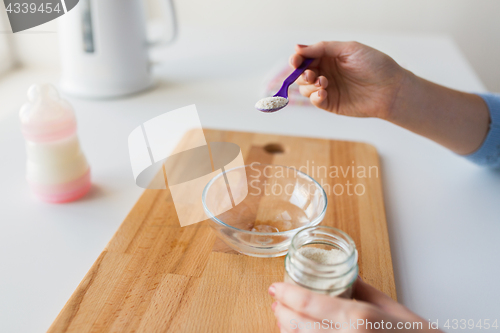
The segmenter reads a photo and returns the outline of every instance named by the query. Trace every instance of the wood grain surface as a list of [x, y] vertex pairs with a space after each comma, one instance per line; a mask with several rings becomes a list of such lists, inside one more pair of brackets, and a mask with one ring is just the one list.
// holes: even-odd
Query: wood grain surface
[[[50, 327], [50, 332], [279, 332], [271, 308], [272, 298], [266, 293], [270, 283], [284, 280], [284, 257], [264, 259], [237, 254], [218, 240], [206, 221], [185, 227], [180, 227], [169, 191], [147, 189], [140, 198]], [[232, 142], [240, 145], [246, 164], [257, 162], [301, 167], [322, 184], [328, 195], [328, 209], [322, 224], [336, 227], [348, 233], [355, 241], [359, 254], [360, 274], [364, 280], [396, 299], [396, 294], [380, 177], [381, 173], [377, 151], [369, 144], [308, 138], [213, 130], [204, 130], [208, 142]], [[365, 167], [365, 178], [361, 172]]]

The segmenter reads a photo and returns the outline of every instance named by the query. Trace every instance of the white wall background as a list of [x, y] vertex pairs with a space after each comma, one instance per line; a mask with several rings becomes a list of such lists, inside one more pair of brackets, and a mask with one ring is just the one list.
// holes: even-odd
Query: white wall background
[[9, 29], [8, 25], [8, 21], [7, 17], [6, 12], [0, 10], [0, 75], [6, 72], [12, 68], [15, 64], [13, 57], [13, 52], [12, 35], [7, 33], [2, 33]]
[[[416, 1], [402, 0], [288, 0], [176, 0], [178, 15], [181, 26], [185, 26], [239, 28], [267, 28], [272, 35], [274, 27], [315, 28], [336, 31], [438, 33], [451, 35], [464, 53], [489, 90], [500, 92], [500, 0], [420, 0]], [[57, 22], [50, 22], [24, 33], [14, 34], [14, 40], [20, 62], [27, 65], [58, 67], [57, 33], [39, 33], [43, 31], [57, 31]], [[159, 15], [158, 5], [163, 0], [147, 0], [151, 16]]]

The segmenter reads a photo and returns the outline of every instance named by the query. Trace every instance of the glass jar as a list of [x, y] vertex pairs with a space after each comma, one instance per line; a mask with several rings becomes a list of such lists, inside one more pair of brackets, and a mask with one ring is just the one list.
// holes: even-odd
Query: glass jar
[[[319, 293], [347, 298], [351, 298], [352, 294], [352, 287], [358, 275], [358, 255], [354, 241], [347, 234], [340, 230], [332, 227], [324, 226], [316, 226], [306, 228], [298, 232], [292, 239], [288, 253], [285, 259], [285, 276], [284, 281], [298, 285]], [[301, 253], [300, 248], [313, 247], [325, 250], [336, 250], [344, 252], [339, 260], [331, 263], [325, 264], [320, 263], [305, 256]]]

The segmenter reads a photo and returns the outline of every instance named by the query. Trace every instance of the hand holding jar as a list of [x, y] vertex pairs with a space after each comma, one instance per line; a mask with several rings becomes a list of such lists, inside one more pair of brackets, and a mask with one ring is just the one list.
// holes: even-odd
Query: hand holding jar
[[390, 332], [399, 331], [424, 333], [425, 332], [442, 332], [434, 326], [388, 296], [363, 281], [358, 276], [353, 289], [353, 300], [321, 294], [289, 283], [273, 283], [269, 289], [269, 294], [277, 300], [271, 305], [282, 333], [295, 332], [355, 332], [359, 333], [368, 332]]
[[271, 305], [282, 333], [295, 332], [392, 332], [396, 331], [415, 332], [440, 332], [436, 324], [430, 323], [412, 312], [382, 292], [362, 281], [358, 274], [358, 253], [354, 242], [350, 236], [338, 229], [326, 226], [316, 226], [303, 229], [293, 237], [285, 261], [285, 283], [274, 283], [269, 288], [268, 293], [277, 300]]

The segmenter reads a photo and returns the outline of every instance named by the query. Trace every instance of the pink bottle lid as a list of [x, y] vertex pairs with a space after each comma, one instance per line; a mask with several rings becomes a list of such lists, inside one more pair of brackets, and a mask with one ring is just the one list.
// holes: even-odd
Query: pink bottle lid
[[59, 140], [68, 137], [76, 132], [76, 120], [74, 112], [70, 104], [65, 100], [60, 97], [55, 87], [50, 84], [35, 84], [30, 87], [28, 91], [28, 102], [21, 107], [20, 114], [23, 135], [27, 140], [37, 142], [43, 142]]

